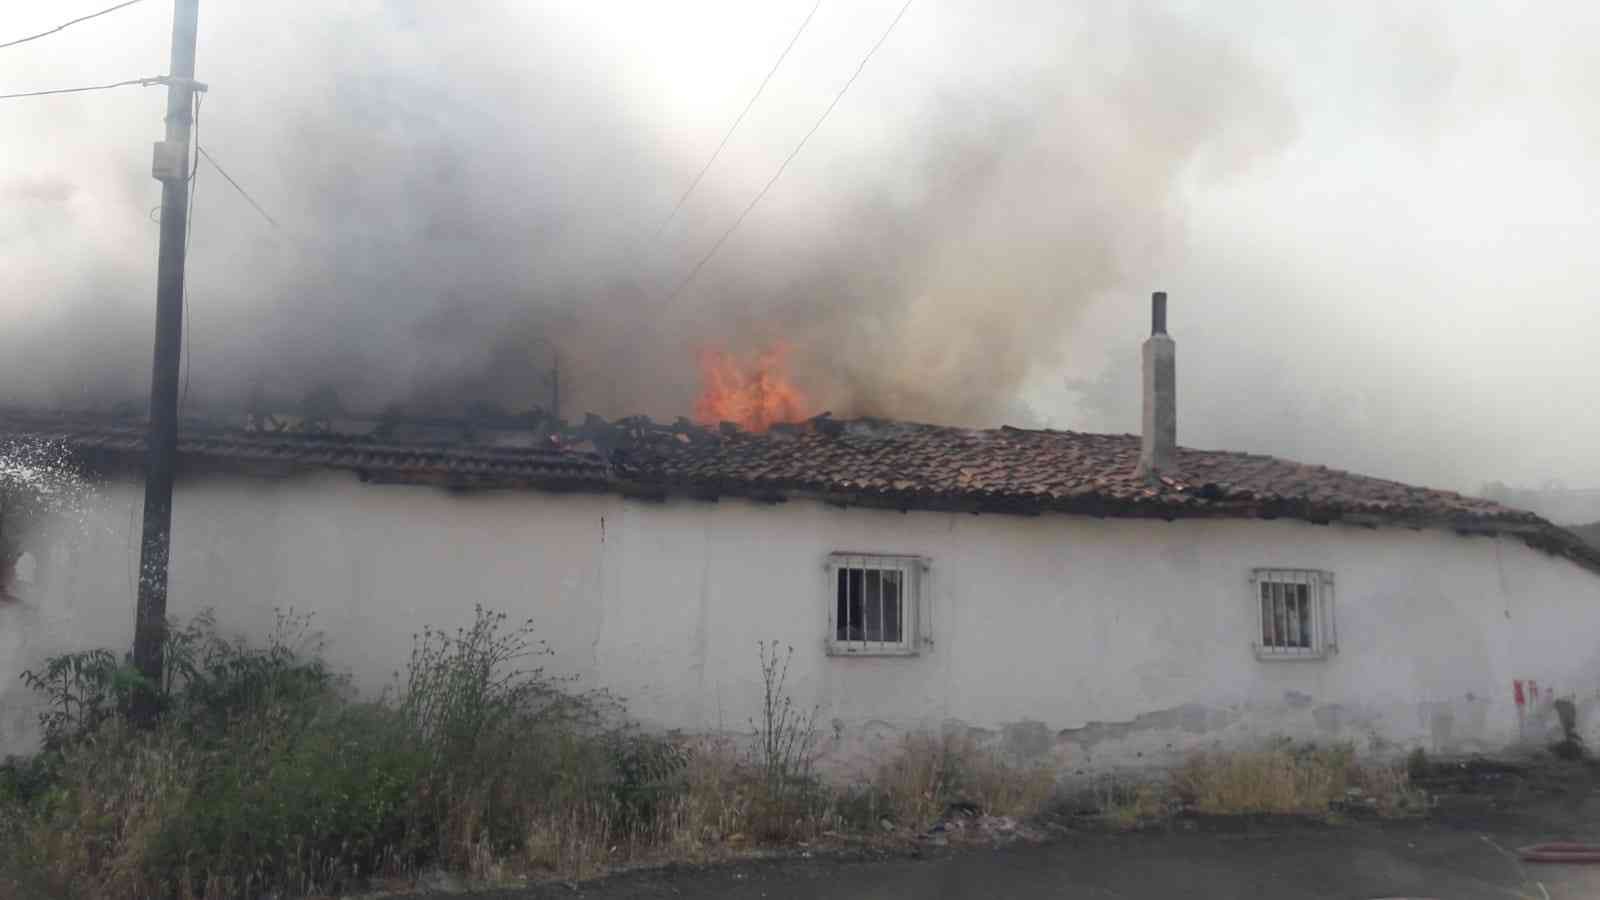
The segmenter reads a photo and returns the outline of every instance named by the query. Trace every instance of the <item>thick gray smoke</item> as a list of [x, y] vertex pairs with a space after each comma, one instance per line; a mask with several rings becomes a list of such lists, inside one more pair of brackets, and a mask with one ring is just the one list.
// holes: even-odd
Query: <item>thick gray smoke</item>
[[[667, 299], [825, 108], [900, 5], [827, 1], [703, 184], [666, 228], [662, 221], [814, 1], [524, 4], [503, 0], [288, 0], [268, 6], [203, 1], [198, 74], [209, 83], [200, 139], [284, 226], [272, 230], [208, 167], [199, 172], [191, 271], [190, 413], [233, 415], [261, 384], [273, 406], [292, 406], [321, 386], [355, 409], [523, 409], [546, 402], [553, 348], [559, 348], [564, 414], [690, 414], [701, 348], [749, 354], [786, 341], [796, 379], [821, 409], [978, 425], [1040, 423], [1097, 430], [1137, 428], [1136, 360], [1150, 290], [1169, 290], [1178, 345], [1181, 442], [1267, 452], [1468, 490], [1483, 482], [1600, 484], [1596, 307], [1600, 115], [1593, 4], [1544, 4], [1537, 15], [1491, 4], [1349, 2], [1337, 9], [1167, 0], [1138, 4], [918, 0], [804, 152], [686, 291]], [[148, 377], [156, 233], [148, 146], [160, 134], [160, 90], [125, 90], [0, 104], [0, 394], [6, 402], [141, 408]], [[105, 82], [164, 70], [171, 3], [154, 0], [0, 55], [0, 84], [9, 90]], [[48, 27], [98, 5], [77, 0], [5, 10], [5, 35]]]
[[[667, 297], [827, 103], [896, 8], [822, 9], [767, 94], [690, 202], [665, 230], [659, 222], [808, 5], [770, 4], [741, 20], [727, 9], [694, 9], [687, 33], [719, 23], [739, 26], [662, 59], [635, 61], [638, 6], [591, 14], [519, 11], [520, 3], [294, 3], [270, 26], [242, 8], [204, 3], [198, 71], [213, 87], [202, 108], [200, 139], [284, 226], [268, 228], [209, 167], [200, 169], [191, 262], [190, 411], [237, 409], [260, 383], [273, 403], [291, 406], [316, 386], [333, 386], [346, 406], [462, 410], [479, 404], [519, 410], [546, 400], [544, 373], [558, 347], [567, 412], [688, 414], [697, 386], [696, 351], [708, 347], [749, 354], [780, 340], [817, 408], [982, 425], [1028, 417], [1018, 391], [1031, 373], [1058, 366], [1064, 332], [1096, 296], [1147, 280], [1143, 260], [1170, 242], [1178, 224], [1175, 184], [1187, 166], [1241, 167], [1293, 136], [1291, 109], [1248, 58], [1225, 41], [1163, 13], [1061, 12], [1054, 3], [916, 5], [780, 183], [685, 292]], [[160, 97], [134, 93], [4, 109], [12, 124], [67, 147], [58, 165], [8, 167], [0, 179], [8, 273], [31, 287], [9, 300], [3, 380], [14, 402], [138, 407], [147, 381], [155, 228], [146, 216], [159, 191], [144, 170]], [[708, 54], [712, 101], [676, 100], [695, 115], [652, 109], [693, 54]], [[136, 19], [149, 32], [141, 70], [159, 66], [165, 3]]]

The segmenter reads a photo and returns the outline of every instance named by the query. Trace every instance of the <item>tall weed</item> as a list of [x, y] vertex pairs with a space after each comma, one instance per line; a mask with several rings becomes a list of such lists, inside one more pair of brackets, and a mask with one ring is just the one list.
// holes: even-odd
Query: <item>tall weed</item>
[[956, 808], [990, 815], [1027, 818], [1040, 812], [1056, 792], [1053, 772], [1046, 767], [1018, 765], [994, 749], [981, 747], [971, 736], [957, 732], [911, 734], [903, 739], [899, 752], [882, 764], [871, 784], [869, 812], [905, 829], [922, 830]]
[[818, 737], [816, 706], [802, 708], [788, 692], [788, 677], [795, 649], [789, 645], [780, 652], [778, 642], [758, 642], [763, 694], [760, 712], [751, 722], [754, 742], [754, 762], [762, 778], [754, 795], [751, 825], [758, 839], [773, 841], [802, 839], [816, 829], [819, 804], [826, 802], [815, 774]]

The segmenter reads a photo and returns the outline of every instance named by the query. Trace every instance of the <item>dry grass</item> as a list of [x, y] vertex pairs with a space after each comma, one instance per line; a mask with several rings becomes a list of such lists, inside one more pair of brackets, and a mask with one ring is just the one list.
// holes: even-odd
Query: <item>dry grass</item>
[[[546, 871], [564, 878], [581, 879], [593, 877], [618, 862], [611, 843], [614, 822], [604, 804], [593, 801], [576, 803], [554, 814], [539, 818], [530, 824], [523, 850], [526, 871]], [[504, 880], [504, 865], [492, 872], [488, 871], [497, 862], [486, 851], [479, 871], [467, 873], [475, 882], [491, 881], [486, 875], [498, 876], [491, 880]]]
[[119, 721], [113, 721], [63, 755], [62, 778], [54, 787], [63, 801], [55, 805], [54, 814], [20, 828], [15, 853], [50, 884], [72, 884], [82, 895], [110, 898], [139, 898], [154, 893], [142, 865], [171, 819], [189, 798], [196, 759], [185, 745], [166, 734], [133, 734]]
[[1174, 775], [1174, 786], [1197, 812], [1222, 815], [1261, 813], [1294, 814], [1322, 814], [1344, 795], [1349, 767], [1349, 754], [1314, 753], [1298, 755], [1282, 749], [1256, 752], [1204, 753], [1193, 756]]
[[996, 751], [980, 747], [970, 736], [956, 733], [934, 734], [923, 733], [906, 736], [898, 753], [880, 767], [871, 786], [882, 807], [877, 811], [901, 828], [922, 831], [936, 822], [954, 805], [971, 806], [985, 814], [1023, 819], [1037, 815], [1055, 795], [1054, 771], [1046, 767], [1016, 766]]
[[711, 861], [763, 844], [781, 845], [881, 832], [880, 820], [888, 819], [901, 831], [923, 830], [935, 823], [953, 806], [970, 806], [984, 814], [1027, 819], [1041, 813], [1055, 794], [1054, 772], [1046, 768], [1017, 766], [964, 736], [921, 734], [906, 737], [896, 755], [882, 765], [869, 785], [857, 789], [835, 790], [816, 780], [795, 781], [775, 789], [758, 754], [743, 752], [727, 738], [698, 742], [686, 753], [686, 761], [650, 817], [628, 825], [619, 825], [613, 809], [600, 805], [566, 806], [530, 821], [520, 869], [529, 874], [581, 879], [621, 866], [670, 860]]
[[753, 773], [742, 767], [740, 757], [731, 741], [721, 738], [706, 742], [690, 754], [684, 773], [684, 790], [673, 798], [673, 804], [654, 843], [670, 852], [699, 856], [737, 836], [743, 835], [749, 827], [749, 797], [754, 792]]
[[[21, 891], [20, 872], [54, 896], [210, 898], [331, 893], [442, 868], [481, 885], [540, 875], [582, 879], [628, 864], [717, 858], [753, 845], [807, 842], [836, 835], [922, 832], [954, 810], [1024, 820], [1038, 816], [1057, 794], [1054, 770], [1018, 763], [962, 732], [910, 734], [864, 785], [837, 791], [815, 777], [815, 711], [797, 707], [785, 692], [788, 656], [763, 644], [764, 708], [745, 745], [727, 739], [689, 742], [620, 725], [609, 698], [579, 692], [528, 663], [537, 654], [525, 628], [503, 630], [503, 617], [480, 611], [475, 624], [451, 636], [424, 632], [397, 698], [365, 704], [346, 695], [324, 665], [278, 640], [261, 650], [221, 641], [203, 628], [186, 630], [194, 678], [170, 700], [165, 720], [151, 731], [131, 731], [115, 715], [62, 717], [50, 745], [33, 760], [0, 764], [0, 897]], [[1172, 776], [1169, 792], [1154, 784], [1108, 785], [1098, 805], [1107, 823], [1131, 828], [1165, 815], [1175, 794], [1199, 812], [1324, 814], [1355, 796], [1383, 815], [1397, 815], [1425, 808], [1401, 766], [1358, 766], [1350, 747], [1315, 749], [1281, 745], [1265, 752], [1197, 755]], [[120, 674], [64, 665], [52, 691], [96, 692], [115, 711]]]
[[1352, 786], [1360, 790], [1363, 797], [1370, 798], [1372, 807], [1380, 815], [1386, 817], [1401, 817], [1416, 816], [1425, 813], [1428, 807], [1427, 793], [1412, 785], [1409, 768], [1405, 763], [1358, 765], [1352, 772], [1351, 778]]
[[[787, 784], [775, 795], [760, 759], [726, 739], [684, 744], [647, 739], [678, 763], [619, 783], [617, 759], [548, 759], [561, 774], [562, 785], [536, 797], [466, 790], [451, 799], [433, 861], [480, 885], [502, 884], [528, 877], [588, 878], [632, 864], [716, 860], [756, 844], [810, 841], [827, 835], [879, 833], [886, 818], [900, 834], [925, 830], [956, 808], [1025, 820], [1040, 814], [1057, 794], [1053, 770], [1019, 765], [961, 733], [909, 735], [864, 788], [836, 792], [815, 781]], [[115, 720], [64, 752], [46, 818], [29, 823], [12, 843], [30, 869], [72, 896], [218, 898], [260, 893], [264, 882], [294, 893], [320, 893], [350, 882], [350, 874], [314, 851], [290, 854], [276, 871], [260, 872], [190, 856], [179, 870], [151, 868], [152, 859], [170, 858], [172, 827], [187, 828], [192, 821], [179, 818], [194, 799], [192, 776], [201, 762], [181, 736], [167, 729], [135, 734]], [[1095, 785], [1094, 803], [1105, 826], [1126, 830], [1165, 820], [1180, 797], [1195, 812], [1220, 815], [1261, 814], [1325, 815], [1354, 801], [1383, 815], [1416, 814], [1426, 807], [1403, 765], [1361, 765], [1349, 747], [1301, 748], [1284, 745], [1260, 752], [1197, 754], [1165, 782], [1105, 779]], [[417, 875], [417, 862], [395, 854], [365, 872], [372, 877]], [[486, 824], [508, 807], [524, 818], [521, 834], [509, 841]]]
[[1406, 769], [1400, 765], [1360, 765], [1349, 744], [1323, 748], [1280, 746], [1264, 751], [1196, 754], [1172, 775], [1173, 788], [1191, 809], [1204, 814], [1223, 815], [1264, 814], [1325, 815], [1349, 801], [1352, 792], [1383, 815], [1404, 815], [1424, 808], [1420, 792], [1411, 787]]
[[1104, 826], [1120, 831], [1131, 830], [1168, 819], [1172, 813], [1171, 788], [1163, 783], [1146, 780], [1124, 781], [1109, 775], [1095, 786], [1095, 807]]
[[1323, 814], [1345, 794], [1354, 753], [1347, 749], [1293, 751], [1282, 747], [1255, 752], [1203, 753], [1192, 756], [1174, 776], [1175, 787], [1196, 811], [1209, 814]]
[[752, 754], [740, 751], [731, 740], [720, 738], [695, 743], [685, 751], [685, 763], [661, 789], [648, 816], [628, 816], [613, 803], [583, 802], [565, 804], [532, 818], [524, 848], [522, 872], [568, 879], [589, 877], [617, 867], [671, 861], [709, 862], [757, 844], [787, 844], [812, 840], [839, 826], [831, 792], [820, 782], [789, 783], [775, 791], [762, 763]]

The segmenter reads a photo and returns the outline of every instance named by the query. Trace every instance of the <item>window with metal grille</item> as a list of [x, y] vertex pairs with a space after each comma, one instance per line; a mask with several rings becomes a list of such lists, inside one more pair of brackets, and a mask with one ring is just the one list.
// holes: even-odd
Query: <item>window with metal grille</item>
[[836, 654], [875, 655], [905, 655], [915, 653], [917, 648], [917, 614], [920, 579], [923, 563], [919, 557], [843, 554], [829, 556], [829, 651]]
[[1333, 616], [1332, 593], [1333, 578], [1331, 573], [1305, 569], [1255, 569], [1252, 574], [1253, 595], [1258, 617], [1259, 642], [1254, 644], [1258, 656], [1265, 659], [1314, 659], [1323, 657], [1336, 648]]

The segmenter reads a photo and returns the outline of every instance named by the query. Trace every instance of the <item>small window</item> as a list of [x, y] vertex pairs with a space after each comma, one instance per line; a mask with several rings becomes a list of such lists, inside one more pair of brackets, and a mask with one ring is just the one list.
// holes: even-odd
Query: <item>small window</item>
[[1258, 657], [1265, 659], [1319, 659], [1336, 649], [1332, 604], [1332, 574], [1326, 572], [1298, 569], [1255, 569], [1252, 577], [1254, 604], [1258, 618], [1258, 641], [1254, 644]]
[[829, 557], [829, 651], [841, 655], [905, 655], [917, 652], [916, 624], [922, 560], [916, 557], [834, 554]]

